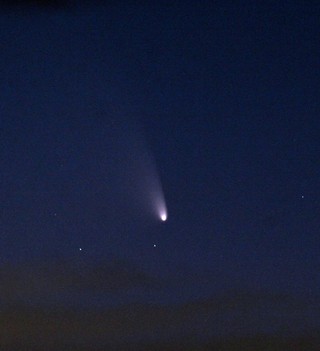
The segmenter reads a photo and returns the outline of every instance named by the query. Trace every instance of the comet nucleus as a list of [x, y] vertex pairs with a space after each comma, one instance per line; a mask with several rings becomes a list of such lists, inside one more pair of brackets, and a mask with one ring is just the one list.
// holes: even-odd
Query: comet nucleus
[[166, 221], [167, 220], [167, 216], [164, 212], [163, 215], [162, 213], [160, 217], [162, 221]]

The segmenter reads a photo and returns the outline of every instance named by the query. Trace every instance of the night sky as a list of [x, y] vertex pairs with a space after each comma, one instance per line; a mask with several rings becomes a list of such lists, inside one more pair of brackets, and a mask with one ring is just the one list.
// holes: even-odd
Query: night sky
[[[74, 350], [316, 350], [320, 342], [320, 168], [319, 164], [320, 150], [320, 4], [316, 1], [224, 1], [7, 1], [0, 4], [0, 143], [1, 186], [0, 229], [0, 347], [7, 351]], [[164, 223], [159, 214], [161, 197], [165, 200], [168, 217]]]

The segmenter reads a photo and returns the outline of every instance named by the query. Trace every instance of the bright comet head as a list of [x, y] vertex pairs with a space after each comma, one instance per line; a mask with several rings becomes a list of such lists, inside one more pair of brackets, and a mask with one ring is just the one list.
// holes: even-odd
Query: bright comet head
[[165, 213], [163, 215], [162, 213], [160, 217], [162, 221], [166, 221], [167, 220], [167, 216]]

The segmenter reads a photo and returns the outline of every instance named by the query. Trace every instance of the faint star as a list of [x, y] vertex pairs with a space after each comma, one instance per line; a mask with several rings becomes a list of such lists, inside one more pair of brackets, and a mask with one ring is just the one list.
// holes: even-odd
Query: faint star
[[156, 244], [154, 244], [153, 247], [156, 247]]
[[79, 251], [82, 251], [82, 248], [79, 248]]
[[301, 198], [304, 199], [304, 195], [302, 195]]

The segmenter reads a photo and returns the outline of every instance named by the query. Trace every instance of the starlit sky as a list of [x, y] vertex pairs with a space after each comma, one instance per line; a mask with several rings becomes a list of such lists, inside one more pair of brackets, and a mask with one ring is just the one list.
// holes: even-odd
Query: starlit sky
[[252, 347], [289, 350], [289, 345], [302, 345], [303, 351], [319, 345], [320, 320], [319, 157], [320, 152], [319, 63], [320, 7], [317, 1], [225, 1], [5, 1], [0, 4], [0, 60], [1, 122], [0, 303], [1, 309], [0, 350], [155, 350], [203, 350], [205, 345], [233, 351]]

